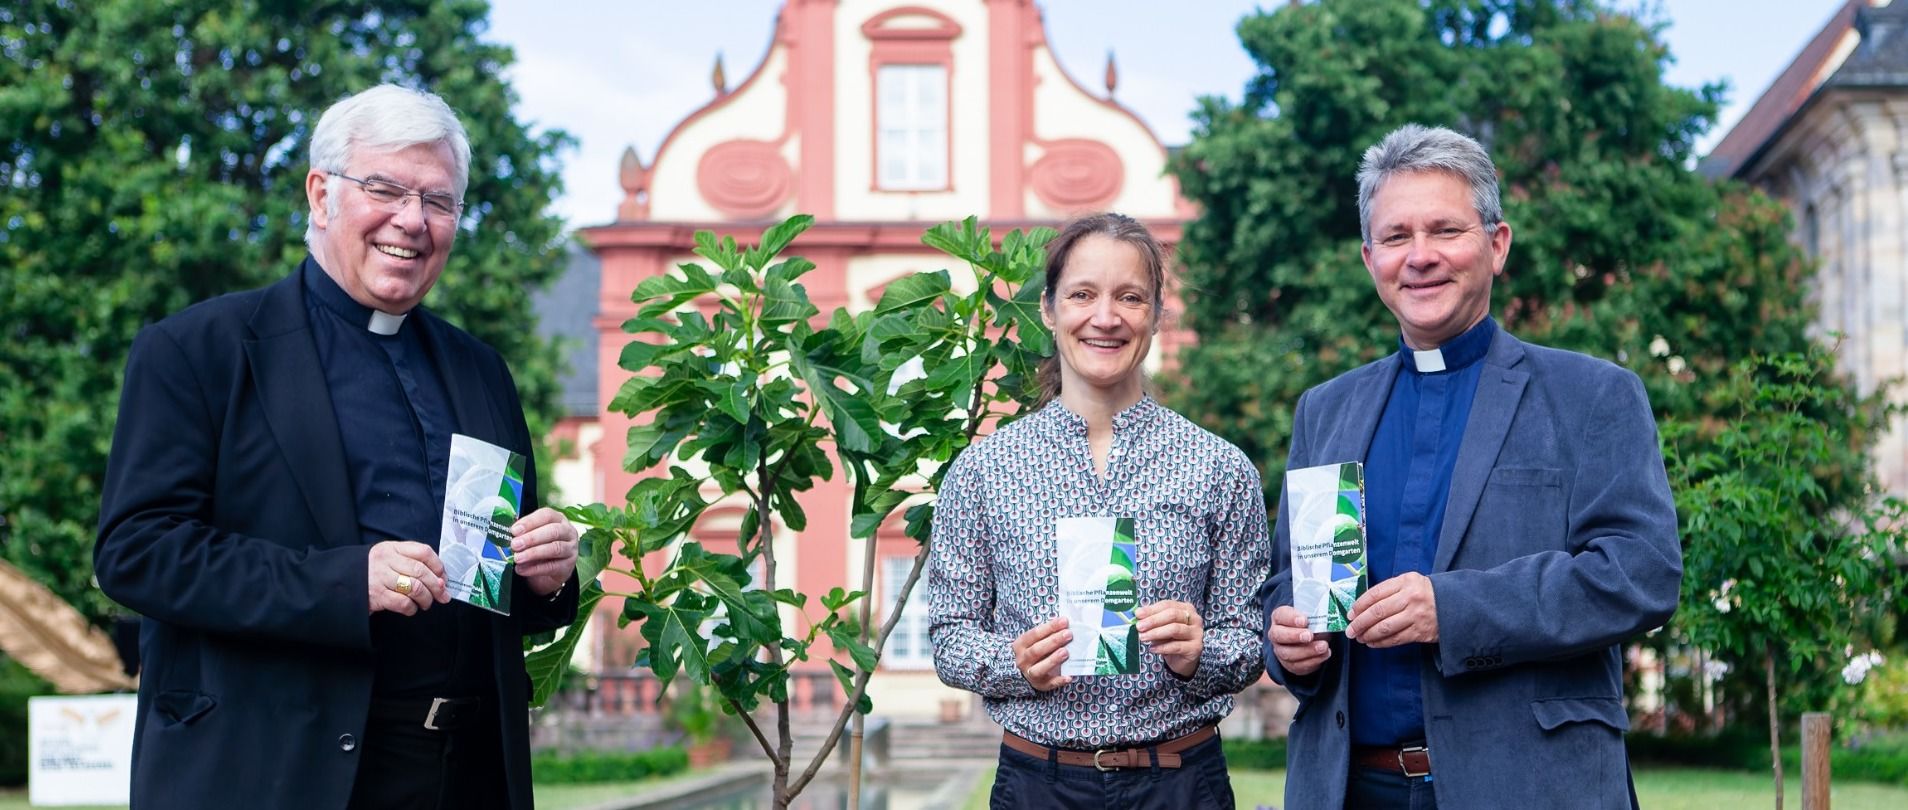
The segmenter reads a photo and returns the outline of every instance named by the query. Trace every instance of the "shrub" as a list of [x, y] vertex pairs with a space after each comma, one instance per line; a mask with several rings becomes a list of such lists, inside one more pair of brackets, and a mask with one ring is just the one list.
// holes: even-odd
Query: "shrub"
[[1866, 728], [1908, 728], [1908, 656], [1894, 650], [1881, 664], [1867, 671], [1858, 688], [1857, 694], [1847, 707], [1848, 713]]
[[[1770, 761], [1766, 737], [1754, 732], [1731, 730], [1715, 735], [1629, 736], [1626, 741], [1632, 760], [1641, 765], [1700, 767], [1747, 771], [1769, 771]], [[1831, 772], [1833, 780], [1880, 782], [1908, 786], [1908, 733], [1896, 733], [1866, 740], [1853, 748], [1838, 744], [1831, 748]], [[1800, 773], [1800, 745], [1788, 745], [1783, 748], [1784, 770]]]
[[[1855, 747], [1848, 747], [1838, 744], [1831, 749], [1831, 771], [1835, 781], [1873, 781], [1908, 786], [1908, 733], [1897, 733], [1870, 739]], [[1799, 748], [1784, 747], [1785, 767], [1799, 767], [1800, 757]]]
[[28, 697], [54, 693], [51, 686], [11, 659], [0, 655], [0, 786], [10, 787], [25, 785], [28, 759]]
[[1246, 740], [1222, 739], [1222, 747], [1229, 769], [1244, 770], [1284, 770], [1287, 763], [1286, 738], [1279, 737], [1260, 740]]
[[532, 762], [533, 778], [536, 783], [574, 784], [634, 781], [682, 772], [688, 768], [688, 756], [682, 747], [669, 746], [639, 751], [590, 751], [570, 753], [542, 752], [535, 755]]
[[1625, 741], [1631, 760], [1640, 765], [1700, 767], [1734, 770], [1767, 770], [1770, 766], [1770, 757], [1766, 733], [1760, 736], [1754, 732], [1731, 729], [1714, 735], [1692, 735], [1676, 734], [1661, 736], [1642, 734], [1628, 735]]

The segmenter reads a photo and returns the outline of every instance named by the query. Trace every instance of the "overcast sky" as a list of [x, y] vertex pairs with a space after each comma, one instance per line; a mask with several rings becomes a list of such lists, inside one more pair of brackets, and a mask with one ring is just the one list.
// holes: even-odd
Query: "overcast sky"
[[[719, 53], [731, 88], [742, 83], [766, 54], [779, 0], [574, 0], [494, 0], [489, 39], [513, 46], [518, 60], [508, 74], [521, 99], [517, 113], [537, 127], [565, 129], [579, 140], [578, 148], [562, 155], [566, 191], [555, 207], [574, 227], [611, 221], [622, 192], [617, 183], [617, 164], [625, 147], [632, 146], [648, 162], [672, 127], [714, 96], [709, 76]], [[1048, 37], [1062, 65], [1085, 87], [1098, 90], [1109, 51], [1115, 56], [1119, 77], [1116, 98], [1136, 111], [1166, 145], [1184, 144], [1189, 138], [1189, 114], [1200, 95], [1239, 97], [1254, 68], [1233, 32], [1238, 20], [1260, 6], [1276, 7], [1283, 1], [1193, 0], [1170, 4], [1154, 0], [1043, 0]], [[1842, 0], [1618, 0], [1619, 7], [1655, 9], [1676, 62], [1667, 75], [1672, 85], [1691, 86], [1726, 80], [1731, 87], [1721, 125], [1704, 144], [1713, 144], [1838, 8]]]

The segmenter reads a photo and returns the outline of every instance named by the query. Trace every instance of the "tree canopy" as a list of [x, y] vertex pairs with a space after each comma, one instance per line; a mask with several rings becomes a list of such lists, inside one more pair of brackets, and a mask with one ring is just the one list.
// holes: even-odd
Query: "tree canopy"
[[1669, 54], [1646, 23], [1578, 0], [1377, 0], [1288, 5], [1241, 21], [1238, 35], [1260, 68], [1239, 100], [1202, 98], [1193, 141], [1171, 163], [1185, 194], [1203, 209], [1181, 245], [1187, 319], [1200, 343], [1181, 358], [1189, 384], [1171, 390], [1173, 402], [1262, 461], [1275, 488], [1289, 431], [1289, 409], [1303, 389], [1397, 349], [1398, 333], [1359, 258], [1355, 173], [1363, 150], [1403, 123], [1449, 126], [1481, 140], [1500, 168], [1506, 220], [1515, 228], [1510, 262], [1493, 289], [1493, 311], [1505, 328], [1525, 339], [1614, 359], [1643, 375], [1659, 414], [1693, 414], [1698, 390], [1721, 379], [1745, 347], [1784, 352], [1803, 348], [1809, 314], [1804, 302], [1803, 266], [1787, 241], [1782, 209], [1740, 188], [1714, 185], [1691, 171], [1695, 139], [1712, 124], [1723, 88], [1680, 89], [1662, 83]]
[[99, 621], [114, 610], [91, 583], [90, 559], [104, 465], [118, 404], [119, 376], [135, 331], [197, 300], [270, 282], [288, 272], [303, 255], [308, 138], [320, 111], [349, 93], [388, 81], [431, 90], [460, 112], [473, 147], [469, 201], [450, 265], [426, 304], [496, 348], [509, 360], [538, 434], [554, 415], [556, 354], [535, 333], [527, 292], [561, 272], [560, 222], [545, 211], [559, 184], [553, 157], [570, 141], [562, 132], [533, 133], [512, 115], [514, 93], [500, 75], [513, 58], [508, 48], [483, 41], [488, 7], [484, 0], [286, 3], [227, 0], [105, 0], [85, 3], [55, 0], [0, 5], [0, 330], [0, 445], [8, 449], [0, 478], [0, 553]]

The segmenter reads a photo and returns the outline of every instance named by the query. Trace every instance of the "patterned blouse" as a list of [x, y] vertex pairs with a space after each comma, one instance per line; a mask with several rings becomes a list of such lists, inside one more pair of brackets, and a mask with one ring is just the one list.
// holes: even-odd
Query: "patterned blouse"
[[[996, 432], [960, 455], [947, 475], [934, 514], [928, 587], [935, 668], [944, 683], [981, 694], [990, 715], [1012, 733], [1043, 744], [1079, 750], [1145, 743], [1184, 735], [1223, 718], [1233, 708], [1233, 695], [1261, 677], [1263, 616], [1252, 598], [1268, 572], [1270, 544], [1258, 473], [1240, 450], [1147, 397], [1113, 417], [1113, 439], [1104, 479], [1093, 471], [1085, 420], [1056, 401]], [[1077, 677], [1068, 685], [1041, 694], [1018, 672], [1010, 645], [1021, 634], [1058, 614], [1055, 519], [1084, 515], [1136, 518], [1138, 605], [1170, 598], [1194, 604], [1205, 622], [1204, 648], [1194, 677], [1182, 680], [1142, 644], [1138, 675]]]

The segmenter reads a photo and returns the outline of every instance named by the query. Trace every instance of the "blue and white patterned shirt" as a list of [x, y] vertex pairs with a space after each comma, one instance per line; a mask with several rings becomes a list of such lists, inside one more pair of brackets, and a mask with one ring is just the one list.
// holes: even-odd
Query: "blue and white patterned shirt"
[[[944, 683], [981, 694], [991, 716], [1011, 733], [1048, 745], [1082, 750], [1146, 743], [1184, 735], [1223, 718], [1233, 708], [1233, 695], [1261, 677], [1264, 618], [1253, 598], [1269, 567], [1268, 524], [1257, 471], [1238, 449], [1147, 397], [1115, 416], [1105, 478], [1094, 473], [1085, 420], [1057, 402], [1006, 426], [960, 455], [944, 480], [934, 515], [928, 587], [935, 668]], [[1138, 603], [1144, 605], [1168, 598], [1192, 603], [1204, 619], [1204, 645], [1197, 672], [1188, 680], [1171, 673], [1159, 656], [1141, 647], [1141, 671], [1135, 675], [1084, 677], [1044, 694], [1034, 689], [1016, 668], [1011, 644], [1020, 634], [1057, 615], [1055, 519], [1090, 515], [1136, 518]]]

